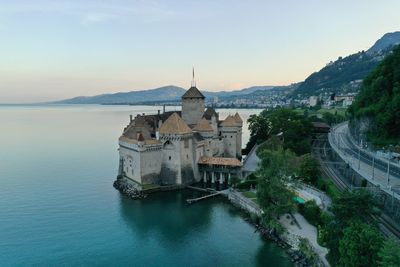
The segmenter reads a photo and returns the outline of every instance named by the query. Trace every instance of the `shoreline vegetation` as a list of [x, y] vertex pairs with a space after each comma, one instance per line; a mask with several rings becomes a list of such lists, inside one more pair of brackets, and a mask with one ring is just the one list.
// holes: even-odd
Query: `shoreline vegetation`
[[[381, 213], [380, 208], [371, 193], [363, 188], [351, 191], [340, 192], [330, 178], [323, 176], [320, 169], [319, 162], [311, 153], [312, 147], [312, 140], [319, 140], [325, 134], [314, 131], [311, 123], [316, 118], [306, 113], [300, 114], [292, 109], [279, 108], [271, 111], [264, 111], [258, 115], [251, 116], [249, 120], [249, 127], [251, 132], [249, 144], [258, 144], [257, 156], [262, 160], [256, 172], [249, 176], [245, 183], [249, 184], [248, 189], [256, 188], [257, 201], [264, 212], [260, 222], [263, 226], [274, 229], [283, 234], [288, 227], [284, 227], [280, 218], [286, 214], [302, 215], [309, 224], [314, 225], [317, 229], [317, 246], [326, 247], [327, 251], [325, 265], [338, 266], [400, 266], [400, 245], [391, 239], [386, 239], [379, 229], [377, 221], [372, 216]], [[302, 193], [301, 188], [302, 183], [320, 190], [330, 198], [331, 202], [324, 205], [316, 202], [317, 198], [306, 201], [300, 197]], [[330, 125], [345, 119], [341, 114], [336, 113], [323, 116], [322, 121]], [[313, 261], [311, 265], [321, 266], [315, 259], [316, 253], [310, 253], [308, 259]], [[318, 256], [323, 260], [324, 254], [319, 251]], [[303, 243], [300, 249], [307, 249]], [[316, 245], [311, 249], [315, 252]], [[243, 188], [242, 183], [237, 185]], [[398, 245], [393, 247], [393, 242]]]

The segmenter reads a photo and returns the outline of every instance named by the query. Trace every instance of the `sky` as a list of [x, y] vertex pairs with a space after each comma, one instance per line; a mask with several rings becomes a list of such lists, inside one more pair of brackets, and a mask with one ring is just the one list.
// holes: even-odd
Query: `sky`
[[218, 0], [186, 1], [170, 0], [166, 1], [148, 0], [133, 1], [57, 0], [0, 0], [0, 103], [28, 103], [63, 99], [78, 96], [155, 88], [166, 85], [176, 85], [186, 88], [190, 86], [193, 65], [198, 88], [211, 91], [232, 90], [258, 85], [285, 85], [304, 80], [307, 76], [323, 67], [330, 61], [368, 48], [385, 33], [400, 30], [400, 0], [334, 0], [302, 0], [226, 1]]

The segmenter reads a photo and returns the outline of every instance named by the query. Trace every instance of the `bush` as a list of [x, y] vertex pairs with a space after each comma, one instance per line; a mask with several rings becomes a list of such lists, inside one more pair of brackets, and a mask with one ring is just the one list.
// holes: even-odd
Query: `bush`
[[309, 183], [314, 185], [317, 181], [319, 176], [320, 176], [320, 166], [318, 161], [315, 157], [310, 154], [307, 154], [301, 157], [301, 161], [299, 169], [299, 175], [304, 182]]
[[340, 197], [341, 193], [334, 183], [330, 180], [318, 179], [318, 180], [316, 184], [317, 188], [327, 193], [327, 195], [333, 199]]
[[305, 217], [308, 222], [315, 226], [317, 226], [321, 221], [320, 219], [321, 211], [319, 207], [316, 203], [315, 200], [313, 200], [305, 202], [305, 204], [301, 204], [299, 208], [300, 213]]
[[251, 188], [249, 187], [255, 188], [257, 186], [258, 182], [257, 180], [247, 180], [241, 183], [237, 184], [237, 188], [241, 190], [248, 190]]
[[235, 186], [241, 182], [240, 178], [236, 176], [232, 176], [229, 182], [230, 182], [230, 186], [237, 187]]

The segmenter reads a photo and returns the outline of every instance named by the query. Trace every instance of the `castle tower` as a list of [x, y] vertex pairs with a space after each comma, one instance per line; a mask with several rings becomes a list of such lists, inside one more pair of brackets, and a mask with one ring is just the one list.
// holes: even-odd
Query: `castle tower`
[[173, 113], [161, 126], [159, 130], [160, 136], [160, 140], [163, 144], [162, 153], [162, 162], [160, 175], [162, 184], [186, 184], [192, 182], [194, 178], [193, 167], [193, 151], [194, 147], [193, 142], [193, 132], [182, 118], [177, 113]]
[[197, 123], [202, 117], [204, 113], [205, 107], [205, 96], [197, 89], [196, 84], [194, 77], [194, 70], [193, 73], [193, 78], [191, 86], [182, 97], [182, 117], [189, 126], [193, 126], [197, 124]]
[[161, 153], [162, 146], [161, 142], [152, 138], [149, 129], [150, 126], [145, 121], [143, 116], [137, 116], [124, 131], [122, 135], [119, 139], [120, 148], [119, 149], [120, 158], [119, 175], [132, 182], [139, 187], [144, 184], [155, 184], [159, 183], [159, 175], [161, 167]]
[[203, 117], [197, 124], [193, 129], [195, 131], [199, 133], [204, 140], [204, 155], [210, 157], [212, 157], [214, 152], [213, 145], [214, 130], [213, 129], [210, 123], [207, 119]]
[[221, 122], [220, 127], [219, 129], [223, 140], [223, 156], [226, 157], [237, 158], [241, 158], [241, 150], [238, 150], [238, 140], [239, 136], [241, 139], [241, 133], [239, 133], [240, 129], [239, 123], [236, 121], [234, 116], [230, 115], [225, 119], [225, 120]]

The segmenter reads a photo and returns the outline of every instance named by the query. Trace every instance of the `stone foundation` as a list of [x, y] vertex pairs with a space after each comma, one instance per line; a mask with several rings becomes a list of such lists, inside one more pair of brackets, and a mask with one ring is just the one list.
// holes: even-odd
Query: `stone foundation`
[[145, 194], [132, 183], [128, 182], [126, 179], [122, 178], [116, 178], [118, 179], [114, 181], [113, 186], [123, 194], [127, 196], [132, 199], [142, 199], [146, 197], [147, 195]]

